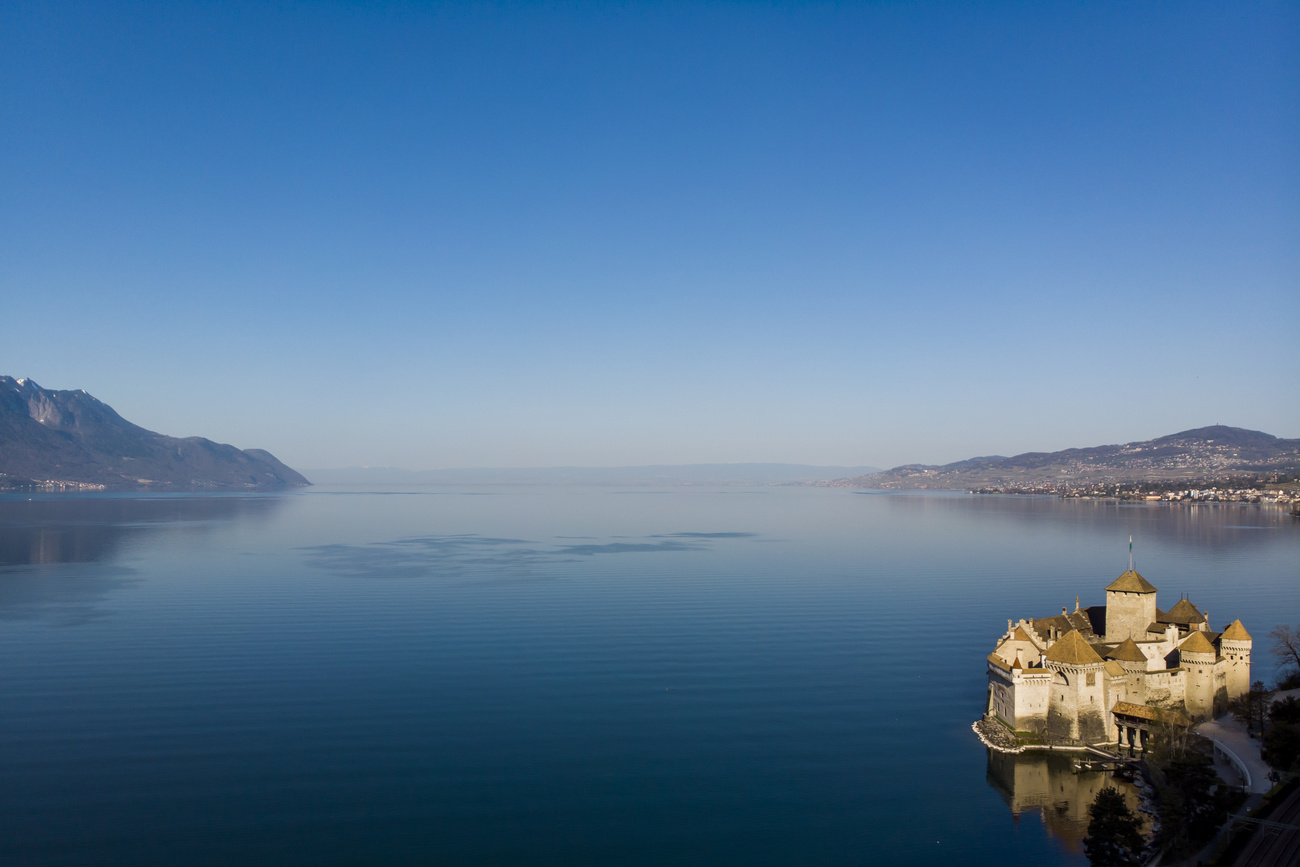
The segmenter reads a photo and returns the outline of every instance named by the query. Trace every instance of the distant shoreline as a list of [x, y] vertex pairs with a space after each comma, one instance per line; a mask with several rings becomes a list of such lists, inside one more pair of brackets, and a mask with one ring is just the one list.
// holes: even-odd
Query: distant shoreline
[[1292, 506], [1300, 503], [1300, 488], [1271, 488], [1200, 486], [1175, 487], [1167, 484], [1145, 486], [1105, 486], [1109, 491], [1096, 486], [1084, 489], [1054, 489], [1044, 486], [985, 486], [967, 490], [972, 494], [1056, 496], [1060, 499], [1085, 499], [1168, 504], [1220, 504]]

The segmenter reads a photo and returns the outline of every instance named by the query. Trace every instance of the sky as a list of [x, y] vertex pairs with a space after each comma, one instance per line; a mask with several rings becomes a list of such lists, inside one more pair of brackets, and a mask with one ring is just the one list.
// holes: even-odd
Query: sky
[[140, 426], [269, 450], [296, 468], [611, 465], [764, 461], [883, 466], [1133, 441], [1220, 422], [1300, 438], [1300, 3], [95, 3], [10, 1], [0, 6], [0, 372], [53, 388], [85, 389]]

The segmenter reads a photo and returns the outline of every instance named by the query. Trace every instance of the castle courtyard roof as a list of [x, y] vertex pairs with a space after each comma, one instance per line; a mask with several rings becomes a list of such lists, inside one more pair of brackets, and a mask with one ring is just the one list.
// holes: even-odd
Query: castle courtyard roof
[[1128, 569], [1104, 589], [1111, 591], [1141, 593], [1156, 593], [1157, 589], [1144, 578], [1135, 569]]
[[1132, 638], [1127, 638], [1108, 653], [1106, 655], [1106, 659], [1134, 662], [1140, 662], [1145, 663], [1147, 658]]
[[1232, 641], [1252, 641], [1251, 637], [1239, 619], [1234, 621], [1222, 634], [1221, 638]]
[[1215, 654], [1216, 652], [1214, 647], [1201, 631], [1193, 631], [1188, 638], [1178, 646], [1179, 652], [1186, 652]]
[[1049, 648], [1046, 655], [1047, 660], [1070, 665], [1079, 665], [1098, 664], [1104, 662], [1101, 658], [1077, 630], [1071, 630]]

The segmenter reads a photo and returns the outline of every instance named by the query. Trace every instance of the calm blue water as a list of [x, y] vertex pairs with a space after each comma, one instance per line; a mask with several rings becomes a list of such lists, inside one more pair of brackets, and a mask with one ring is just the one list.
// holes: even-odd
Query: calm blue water
[[1009, 799], [968, 725], [982, 712], [986, 656], [1008, 619], [1103, 601], [1102, 588], [1126, 567], [1128, 535], [1135, 535], [1139, 570], [1160, 589], [1163, 608], [1187, 592], [1218, 627], [1240, 616], [1257, 639], [1256, 674], [1272, 675], [1262, 646], [1275, 623], [1300, 623], [1300, 524], [1276, 508], [1134, 506], [1050, 499], [864, 493], [810, 488], [619, 489], [533, 488], [371, 491], [315, 489], [279, 497], [52, 497], [0, 499], [0, 863], [921, 864], [1080, 863], [1065, 836], [1037, 818], [1013, 820]]

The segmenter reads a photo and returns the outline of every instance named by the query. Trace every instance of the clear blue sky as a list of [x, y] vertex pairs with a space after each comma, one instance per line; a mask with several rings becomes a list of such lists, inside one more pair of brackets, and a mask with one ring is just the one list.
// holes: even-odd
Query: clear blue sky
[[0, 372], [59, 388], [84, 388], [147, 428], [269, 449], [294, 466], [400, 465], [409, 468], [763, 461], [882, 465], [1135, 440], [1218, 422], [1300, 437], [1300, 3], [710, 4], [6, 4], [0, 10]]

